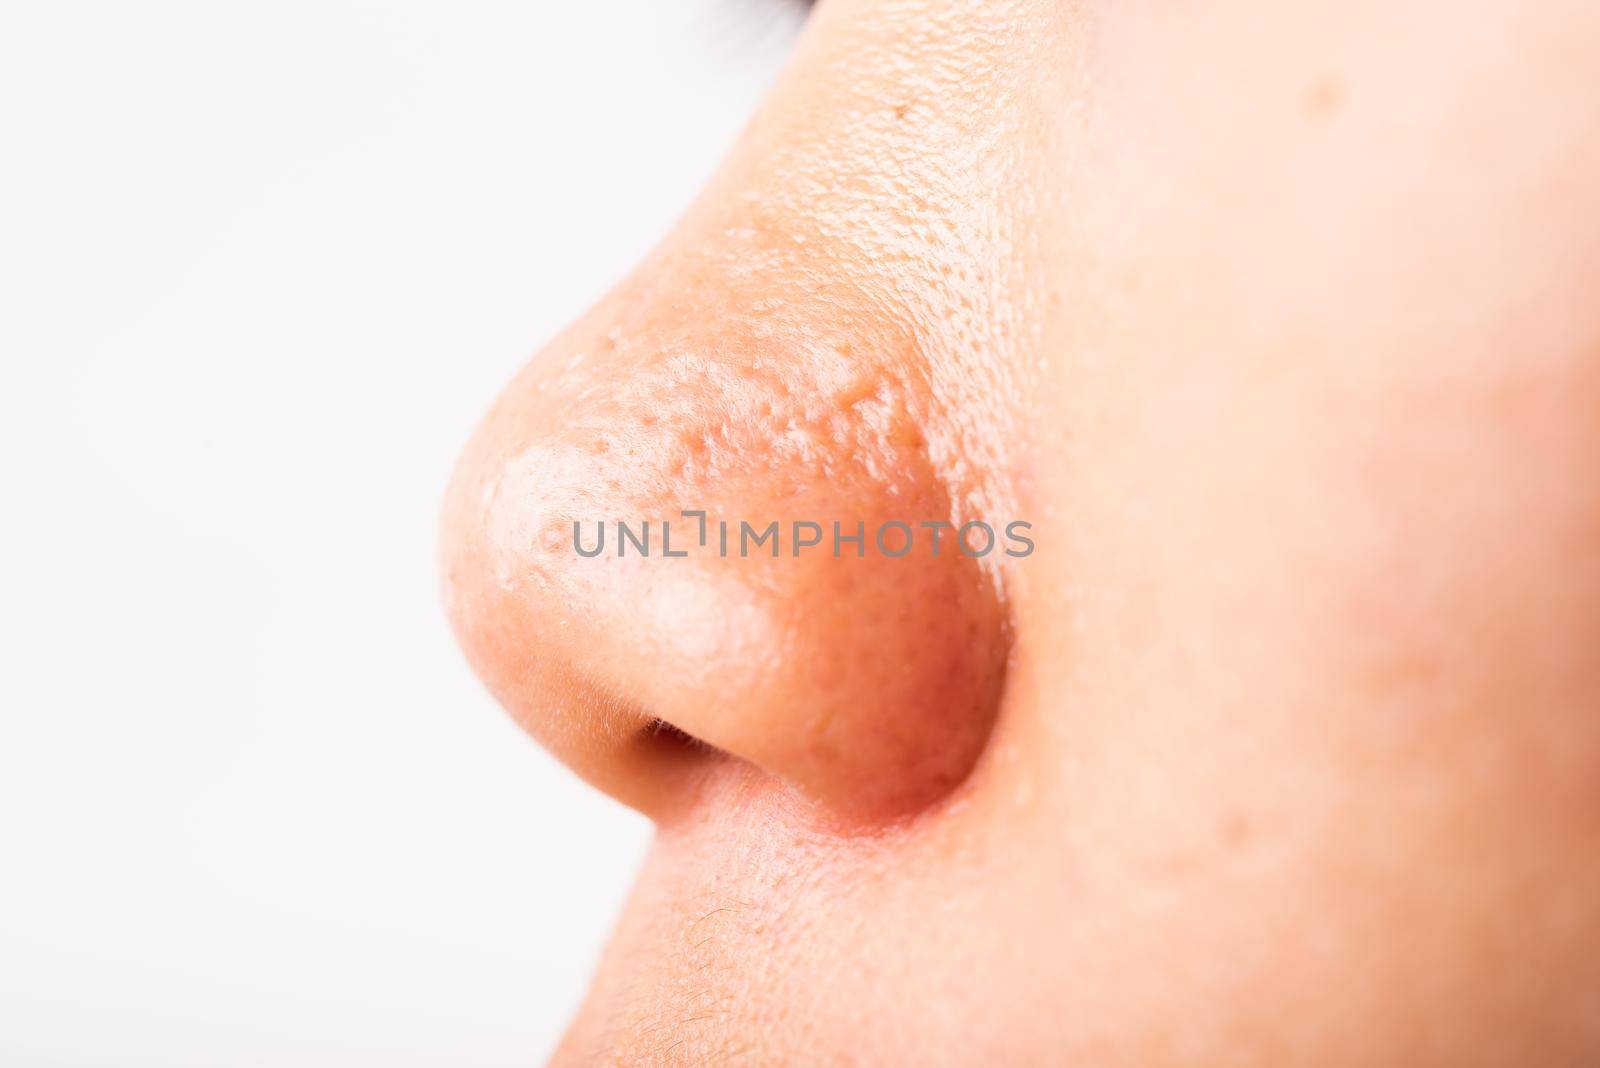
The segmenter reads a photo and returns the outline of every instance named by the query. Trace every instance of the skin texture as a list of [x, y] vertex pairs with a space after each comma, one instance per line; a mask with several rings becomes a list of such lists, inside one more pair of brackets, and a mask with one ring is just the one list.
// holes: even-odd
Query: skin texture
[[[1600, 1062], [1600, 310], [1600, 13], [1582, 3], [1073, 3], [1050, 0], [824, 0], [782, 78], [715, 178], [661, 247], [510, 384], [465, 452], [446, 504], [442, 543], [447, 606], [470, 660], [507, 709], [579, 774], [656, 819], [658, 838], [556, 1065], [1582, 1065]], [[574, 555], [571, 521], [669, 519], [686, 507], [737, 520], [1030, 520], [1035, 554], [639, 559]]]

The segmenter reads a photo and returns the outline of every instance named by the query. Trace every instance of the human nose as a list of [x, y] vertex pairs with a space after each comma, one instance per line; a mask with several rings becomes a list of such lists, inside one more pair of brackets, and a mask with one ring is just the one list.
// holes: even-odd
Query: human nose
[[[1003, 353], [979, 351], [1011, 247], [992, 195], [929, 144], [929, 129], [982, 108], [954, 80], [911, 118], [893, 96], [843, 105], [826, 124], [781, 96], [677, 230], [631, 277], [546, 349], [508, 387], [467, 447], [448, 494], [442, 543], [447, 608], [472, 665], [517, 720], [588, 781], [660, 819], [693, 793], [687, 785], [707, 762], [735, 759], [842, 817], [878, 821], [920, 810], [962, 783], [983, 750], [1001, 703], [1010, 638], [1005, 571], [1021, 543], [999, 536], [1017, 516], [982, 513], [1013, 501], [1005, 440]], [[748, 551], [744, 525], [761, 534], [776, 522], [779, 544]], [[815, 79], [844, 78], [824, 53]], [[604, 523], [611, 540], [598, 555], [590, 550]], [[736, 532], [732, 552], [720, 542], [724, 522]], [[896, 180], [883, 183], [885, 161], [899, 161]], [[648, 555], [637, 538], [648, 523], [654, 542]]]

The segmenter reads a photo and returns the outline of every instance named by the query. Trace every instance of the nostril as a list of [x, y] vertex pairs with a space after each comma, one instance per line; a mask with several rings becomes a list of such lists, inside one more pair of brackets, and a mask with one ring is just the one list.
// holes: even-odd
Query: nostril
[[653, 718], [643, 729], [643, 733], [655, 743], [665, 748], [669, 747], [688, 755], [707, 755], [722, 754], [720, 749], [660, 718]]
[[718, 769], [740, 766], [749, 772], [761, 773], [747, 762], [662, 718], [649, 719], [633, 736], [631, 747], [637, 758], [640, 772], [650, 780], [649, 795], [652, 799], [646, 809], [657, 821], [670, 821], [695, 806], [705, 783]]

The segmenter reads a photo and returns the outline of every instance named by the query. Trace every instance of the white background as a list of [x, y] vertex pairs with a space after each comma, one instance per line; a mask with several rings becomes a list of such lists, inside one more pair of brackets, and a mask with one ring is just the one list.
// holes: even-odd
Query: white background
[[456, 451], [501, 382], [661, 235], [747, 117], [781, 61], [800, 13], [780, 0], [101, 2], [0, 0], [0, 1027], [0, 1066], [535, 1065], [552, 1047], [578, 999], [649, 834], [646, 822], [579, 784], [504, 719], [464, 667], [436, 607], [433, 540], [438, 501]]

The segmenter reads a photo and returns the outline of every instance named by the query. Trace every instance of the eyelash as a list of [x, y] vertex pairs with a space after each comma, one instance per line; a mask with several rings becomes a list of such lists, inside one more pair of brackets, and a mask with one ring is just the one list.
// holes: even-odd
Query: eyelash
[[775, 41], [786, 45], [792, 43], [792, 35], [809, 16], [815, 6], [815, 0], [715, 0], [701, 10], [710, 17], [705, 23], [713, 39], [713, 47], [719, 51], [725, 51], [729, 58], [747, 57], [753, 52], [765, 52]]
[[775, 18], [797, 10], [803, 13], [809, 13], [817, 0], [727, 0], [727, 7], [739, 9], [735, 12], [742, 17], [759, 18]]

